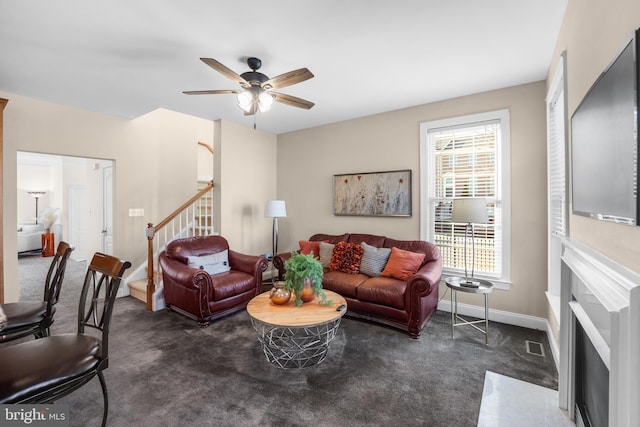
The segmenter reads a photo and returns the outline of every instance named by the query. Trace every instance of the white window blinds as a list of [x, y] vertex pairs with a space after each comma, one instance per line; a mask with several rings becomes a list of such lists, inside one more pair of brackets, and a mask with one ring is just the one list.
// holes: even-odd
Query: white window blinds
[[563, 89], [562, 85], [557, 85], [556, 89], [551, 98], [547, 103], [547, 128], [548, 136], [547, 134], [548, 194], [549, 224], [550, 232], [560, 237], [566, 236], [566, 208], [565, 159], [565, 126]]
[[[464, 252], [465, 224], [453, 223], [451, 219], [453, 199], [466, 197], [483, 198], [486, 202], [489, 224], [474, 224], [475, 250], [475, 271], [481, 275], [492, 277], [501, 277], [502, 269], [502, 219], [498, 163], [501, 138], [501, 122], [497, 119], [440, 128], [427, 129], [427, 140], [430, 174], [428, 194], [432, 211], [430, 225], [433, 240], [440, 248], [443, 258], [444, 267], [453, 270], [464, 271]], [[467, 258], [471, 259], [471, 245], [467, 245]]]

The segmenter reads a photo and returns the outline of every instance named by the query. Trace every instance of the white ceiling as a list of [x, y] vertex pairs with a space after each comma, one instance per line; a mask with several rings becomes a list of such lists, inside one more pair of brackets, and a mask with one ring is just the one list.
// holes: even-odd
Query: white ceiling
[[253, 55], [263, 60], [262, 72], [271, 77], [306, 66], [316, 77], [278, 91], [316, 102], [310, 111], [275, 103], [271, 111], [256, 116], [257, 128], [277, 134], [479, 92], [542, 80], [547, 75], [567, 0], [320, 0], [233, 1], [229, 0], [120, 0], [98, 1], [76, 0], [1, 0], [0, 5], [0, 90], [131, 119], [160, 107], [208, 119], [224, 119], [252, 126], [254, 117], [245, 117], [231, 95], [186, 96], [183, 90], [236, 89], [240, 87], [199, 60], [200, 56], [214, 58], [239, 74], [249, 70], [244, 59]]

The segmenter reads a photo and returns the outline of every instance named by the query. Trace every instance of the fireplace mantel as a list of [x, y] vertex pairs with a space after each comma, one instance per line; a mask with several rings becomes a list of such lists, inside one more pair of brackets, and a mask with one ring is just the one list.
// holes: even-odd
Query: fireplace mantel
[[563, 242], [561, 297], [559, 387], [560, 408], [567, 410], [574, 419], [574, 339], [576, 319], [580, 322], [609, 370], [609, 425], [630, 427], [640, 425], [640, 339], [640, 275], [618, 264], [591, 248], [575, 240], [567, 239]]

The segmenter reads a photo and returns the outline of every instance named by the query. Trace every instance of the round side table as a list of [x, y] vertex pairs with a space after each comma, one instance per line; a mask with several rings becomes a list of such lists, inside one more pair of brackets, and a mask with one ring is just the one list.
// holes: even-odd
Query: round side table
[[[461, 326], [471, 326], [477, 330], [485, 334], [485, 344], [488, 344], [488, 333], [489, 329], [488, 312], [488, 294], [492, 292], [494, 288], [494, 284], [487, 280], [475, 278], [469, 281], [462, 277], [449, 277], [444, 280], [446, 284], [451, 290], [451, 331], [453, 339], [455, 328]], [[458, 311], [457, 292], [462, 292], [474, 294], [480, 294], [484, 295], [484, 304], [485, 318], [480, 320], [470, 321], [465, 319], [458, 315]], [[484, 323], [484, 330], [476, 325]]]

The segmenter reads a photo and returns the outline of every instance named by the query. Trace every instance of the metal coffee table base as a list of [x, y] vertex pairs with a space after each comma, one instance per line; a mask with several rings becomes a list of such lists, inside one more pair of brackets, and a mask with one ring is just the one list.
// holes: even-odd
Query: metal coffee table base
[[252, 324], [256, 331], [264, 353], [268, 361], [281, 368], [302, 368], [315, 365], [324, 360], [330, 345], [335, 337], [341, 318], [315, 326], [305, 327], [286, 327], [269, 325], [252, 318]]

